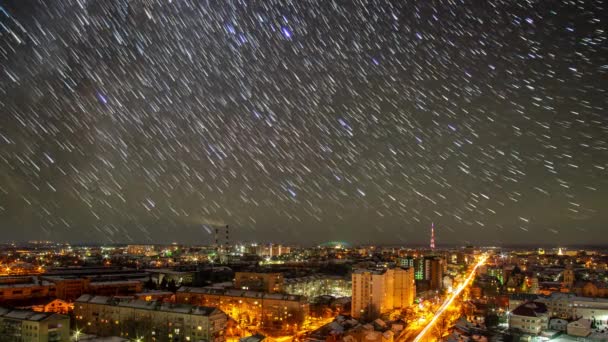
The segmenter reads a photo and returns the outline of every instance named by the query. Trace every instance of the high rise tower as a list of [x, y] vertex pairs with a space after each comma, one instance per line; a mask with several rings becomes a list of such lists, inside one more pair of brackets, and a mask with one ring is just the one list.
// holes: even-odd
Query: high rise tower
[[431, 228], [431, 234], [430, 247], [433, 251], [435, 248], [435, 240], [434, 227], [434, 223], [432, 223]]

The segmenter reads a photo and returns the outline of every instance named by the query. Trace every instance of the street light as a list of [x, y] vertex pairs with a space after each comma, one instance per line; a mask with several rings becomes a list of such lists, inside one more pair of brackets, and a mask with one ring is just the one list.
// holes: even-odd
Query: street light
[[75, 341], [79, 341], [79, 338], [81, 334], [81, 331], [78, 329], [77, 329], [74, 334]]

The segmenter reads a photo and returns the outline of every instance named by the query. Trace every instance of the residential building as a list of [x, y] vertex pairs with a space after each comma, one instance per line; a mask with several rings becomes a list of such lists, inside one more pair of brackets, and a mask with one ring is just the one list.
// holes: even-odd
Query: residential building
[[320, 296], [329, 295], [336, 297], [351, 297], [352, 285], [351, 280], [340, 276], [315, 275], [304, 277], [287, 279], [284, 280], [283, 291], [284, 293], [306, 296], [310, 302], [316, 297]]
[[549, 311], [549, 315], [552, 317], [556, 317], [565, 319], [569, 319], [573, 316], [573, 312], [572, 301], [576, 296], [574, 294], [554, 292], [550, 296], [541, 298], [539, 297], [538, 301], [545, 303]]
[[608, 299], [601, 298], [581, 297], [568, 293], [558, 293], [556, 292], [547, 297], [538, 297], [536, 301], [544, 303], [548, 309], [548, 314], [552, 317], [557, 317], [565, 319], [589, 319], [594, 323], [594, 327], [598, 329], [608, 329]]
[[60, 299], [44, 298], [39, 298], [37, 299], [25, 300], [17, 302], [11, 301], [6, 304], [14, 308], [30, 310], [38, 312], [50, 312], [62, 314], [68, 314], [73, 308], [73, 303], [68, 302]]
[[397, 266], [409, 268], [410, 267], [415, 267], [415, 258], [408, 256], [409, 257], [398, 258], [396, 262]]
[[580, 319], [575, 321], [574, 321], [567, 324], [567, 334], [570, 335], [580, 337], [585, 337], [591, 334], [592, 330], [592, 321], [588, 319]]
[[577, 281], [572, 287], [572, 292], [576, 293], [578, 296], [591, 297], [595, 297], [608, 298], [608, 283], [601, 281]]
[[428, 256], [423, 259], [424, 266], [423, 270], [423, 280], [429, 281], [429, 290], [441, 290], [442, 286], [444, 263], [442, 258], [434, 256]]
[[264, 244], [260, 245], [254, 245], [255, 252], [258, 256], [265, 257], [271, 257], [280, 256], [285, 254], [289, 254], [291, 252], [291, 248], [289, 246], [285, 246], [278, 244]]
[[44, 313], [27, 310], [12, 310], [4, 308], [0, 308], [0, 340], [4, 342], [56, 342], [69, 341], [70, 335], [70, 321], [68, 316], [52, 313]]
[[571, 265], [567, 265], [569, 266], [563, 271], [563, 286], [567, 288], [572, 288], [574, 284], [575, 280], [575, 277], [574, 272]]
[[41, 278], [53, 283], [56, 289], [55, 296], [60, 299], [72, 301], [84, 294], [103, 295], [109, 296], [124, 295], [131, 295], [143, 291], [143, 283], [137, 280], [123, 279], [113, 279], [110, 277], [94, 277], [60, 276], [49, 276]]
[[502, 268], [503, 267], [487, 267], [486, 272], [488, 276], [496, 277], [495, 278], [499, 281], [501, 285], [504, 284], [504, 272]]
[[283, 283], [284, 283], [283, 275], [280, 273], [258, 272], [235, 272], [235, 280], [234, 287], [238, 289], [274, 293], [282, 292]]
[[508, 307], [508, 311], [512, 311], [514, 310], [521, 305], [528, 302], [537, 300], [542, 297], [540, 296], [535, 294], [521, 293], [513, 293], [509, 295]]
[[608, 329], [608, 299], [583, 297], [573, 297], [570, 304], [572, 309], [572, 313], [571, 318], [576, 319], [588, 319], [592, 321], [596, 329]]
[[155, 251], [155, 247], [152, 245], [127, 245], [126, 250], [125, 249], [126, 254], [138, 256], [152, 256], [157, 254]]
[[309, 313], [309, 305], [306, 297], [297, 295], [291, 295], [234, 289], [203, 288], [197, 287], [181, 287], [176, 294], [176, 302], [213, 307], [217, 307], [239, 322], [249, 325], [263, 325], [268, 329], [285, 330], [288, 324], [294, 326], [303, 324]]
[[6, 278], [1, 280], [0, 285], [0, 302], [27, 300], [39, 298], [54, 297], [56, 294], [56, 286], [51, 282], [42, 280], [36, 277], [15, 277], [13, 278]]
[[355, 318], [362, 318], [370, 320], [395, 308], [404, 308], [410, 306], [413, 302], [415, 296], [414, 269], [410, 268], [405, 269], [401, 268], [376, 270], [360, 269], [354, 271], [352, 275], [352, 294], [351, 315]]
[[101, 296], [83, 295], [75, 301], [74, 311], [77, 327], [87, 334], [93, 334], [99, 336], [117, 336], [136, 339], [143, 341], [203, 341], [219, 342], [224, 341], [224, 331], [227, 321], [227, 315], [217, 308], [180, 304], [163, 303], [156, 301], [150, 301]]
[[513, 310], [509, 315], [509, 328], [519, 330], [525, 333], [536, 335], [540, 333], [548, 328], [549, 315], [548, 310], [545, 304], [538, 301], [530, 302], [522, 304]]

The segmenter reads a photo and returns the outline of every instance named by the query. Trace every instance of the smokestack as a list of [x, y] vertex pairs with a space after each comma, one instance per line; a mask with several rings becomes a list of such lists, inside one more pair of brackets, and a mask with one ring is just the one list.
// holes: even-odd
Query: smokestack
[[229, 238], [229, 227], [227, 224], [225, 228], [226, 230], [226, 245], [227, 249], [230, 244], [229, 241], [230, 241]]
[[431, 228], [431, 233], [430, 248], [433, 250], [435, 250], [435, 240], [434, 227], [434, 223], [432, 223]]

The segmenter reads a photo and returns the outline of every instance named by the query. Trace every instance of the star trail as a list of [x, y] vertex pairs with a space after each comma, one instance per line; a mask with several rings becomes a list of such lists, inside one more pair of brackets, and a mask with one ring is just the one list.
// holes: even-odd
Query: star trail
[[418, 243], [427, 241], [431, 222], [435, 222], [437, 243], [606, 243], [608, 176], [608, 55], [605, 2], [597, 0], [561, 1], [510, 1], [250, 0], [9, 0], [0, 2], [0, 223], [4, 240], [42, 239], [117, 242], [211, 242], [210, 226], [231, 224], [236, 239], [311, 244], [329, 240], [388, 243]]

